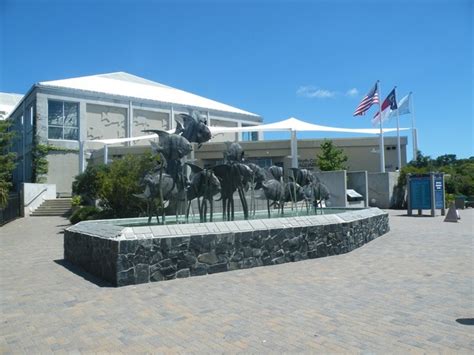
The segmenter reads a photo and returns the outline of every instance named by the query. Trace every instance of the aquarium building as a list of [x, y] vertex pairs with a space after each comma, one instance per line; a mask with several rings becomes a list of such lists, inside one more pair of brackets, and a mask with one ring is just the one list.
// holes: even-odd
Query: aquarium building
[[[196, 110], [207, 117], [208, 125], [224, 127], [244, 127], [262, 123], [262, 116], [207, 98], [123, 72], [113, 73], [42, 82], [36, 83], [11, 109], [8, 117], [13, 123], [13, 129], [17, 132], [13, 150], [17, 155], [17, 165], [14, 175], [15, 188], [19, 188], [22, 182], [32, 182], [34, 176], [35, 148], [38, 144], [48, 146], [47, 151], [48, 171], [44, 178], [45, 182], [56, 185], [58, 193], [71, 193], [71, 182], [81, 169], [80, 162], [87, 160], [95, 149], [103, 148], [102, 144], [94, 142], [103, 139], [128, 138], [142, 135], [144, 129], [173, 129], [175, 124], [173, 117], [181, 113], [188, 113], [192, 110]], [[245, 133], [226, 133], [215, 136], [214, 141], [240, 140]], [[149, 145], [148, 141], [127, 142], [125, 145]], [[84, 146], [85, 157], [79, 157], [81, 141]], [[249, 138], [259, 139], [255, 135]]]

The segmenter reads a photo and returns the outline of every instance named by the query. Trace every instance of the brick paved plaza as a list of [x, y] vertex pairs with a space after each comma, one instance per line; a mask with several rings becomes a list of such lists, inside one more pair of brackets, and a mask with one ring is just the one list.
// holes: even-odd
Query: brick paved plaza
[[472, 353], [474, 349], [474, 325], [463, 325], [455, 320], [474, 318], [473, 279], [474, 209], [460, 211], [462, 219], [460, 223], [443, 223], [443, 217], [405, 217], [403, 211], [389, 211], [391, 232], [348, 254], [279, 265], [141, 285], [113, 288], [64, 263], [62, 230], [67, 224], [67, 220], [59, 217], [20, 219], [0, 228], [0, 300], [1, 308], [0, 353], [80, 353], [100, 352], [265, 353], [294, 352], [327, 353], [362, 352], [370, 353], [417, 352]]

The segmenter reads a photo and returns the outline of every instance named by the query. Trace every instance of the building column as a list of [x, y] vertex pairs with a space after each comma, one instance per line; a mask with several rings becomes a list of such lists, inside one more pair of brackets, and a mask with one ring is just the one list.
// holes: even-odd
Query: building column
[[26, 161], [25, 150], [26, 130], [26, 122], [25, 124], [26, 118], [26, 112], [25, 101], [23, 101], [22, 106], [23, 111], [22, 114], [21, 119], [22, 139], [21, 155], [22, 157], [22, 178], [23, 182], [26, 182]]
[[170, 130], [175, 129], [174, 111], [174, 107], [172, 106], [170, 107], [169, 120], [168, 124], [169, 128], [168, 129]]
[[79, 140], [79, 173], [83, 173], [85, 170], [85, 154], [84, 149], [85, 141]]
[[[126, 137], [129, 138], [133, 137], [133, 105], [131, 100], [130, 99], [129, 104], [127, 119], [127, 132]], [[132, 141], [125, 143], [129, 146], [133, 145], [134, 144], [133, 141]]]
[[107, 165], [108, 163], [108, 145], [106, 144], [104, 144], [104, 164]]
[[298, 154], [297, 139], [297, 135], [295, 130], [291, 130], [291, 167], [294, 168], [298, 168]]

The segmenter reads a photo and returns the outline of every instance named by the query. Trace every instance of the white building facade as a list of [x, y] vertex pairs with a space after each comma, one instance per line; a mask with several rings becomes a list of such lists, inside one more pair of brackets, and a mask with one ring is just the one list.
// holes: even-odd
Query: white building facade
[[[13, 123], [13, 129], [17, 132], [13, 150], [17, 155], [17, 165], [14, 175], [14, 184], [17, 189], [22, 182], [32, 182], [34, 165], [34, 147], [38, 144], [48, 145], [48, 172], [45, 177], [47, 183], [56, 184], [58, 193], [66, 195], [71, 192], [71, 183], [78, 173], [81, 159], [79, 155], [80, 144], [84, 144], [86, 153], [104, 146], [90, 141], [101, 139], [126, 138], [142, 136], [145, 129], [156, 129], [169, 130], [175, 127], [174, 116], [195, 110], [206, 116], [211, 126], [241, 127], [262, 124], [262, 118], [258, 115], [206, 98], [123, 72], [113, 73], [36, 83], [21, 100], [8, 117]], [[215, 136], [212, 141], [242, 140], [242, 133], [226, 133]], [[139, 141], [135, 144], [148, 145], [148, 141]], [[254, 134], [244, 138], [258, 139]]]

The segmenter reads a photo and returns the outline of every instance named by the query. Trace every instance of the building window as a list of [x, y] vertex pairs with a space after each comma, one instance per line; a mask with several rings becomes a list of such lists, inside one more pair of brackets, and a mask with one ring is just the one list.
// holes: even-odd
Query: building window
[[245, 141], [258, 141], [258, 132], [243, 132], [242, 135], [242, 140]]
[[273, 165], [272, 159], [270, 158], [246, 158], [245, 161], [247, 163], [253, 163], [259, 166], [259, 167], [267, 169]]
[[49, 100], [48, 103], [48, 138], [51, 139], [74, 140], [78, 140], [79, 134], [79, 107], [78, 103]]

